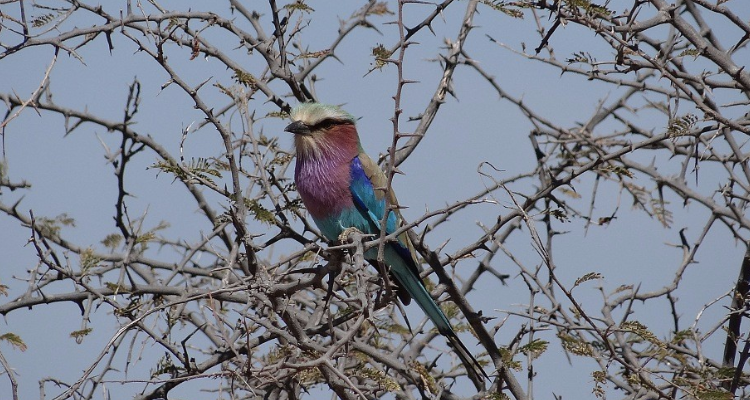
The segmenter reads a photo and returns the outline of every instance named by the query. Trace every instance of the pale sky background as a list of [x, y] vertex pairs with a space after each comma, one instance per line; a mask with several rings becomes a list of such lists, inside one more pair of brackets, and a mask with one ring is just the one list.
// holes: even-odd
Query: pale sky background
[[[408, 220], [480, 191], [488, 181], [477, 173], [479, 164], [486, 161], [505, 171], [495, 174], [499, 179], [532, 169], [536, 162], [527, 138], [531, 125], [513, 105], [501, 99], [473, 70], [459, 66], [454, 85], [458, 100], [449, 98], [417, 151], [400, 167], [407, 175], [397, 176], [394, 184]], [[101, 141], [116, 149], [119, 136], [87, 124], [65, 137], [61, 117], [28, 109], [7, 127], [3, 147], [11, 181], [28, 180], [33, 189], [0, 193], [0, 202], [11, 205], [23, 196], [18, 209], [50, 218], [65, 212], [76, 220], [76, 226], [62, 229], [68, 241], [101, 249], [100, 240], [116, 230], [113, 217], [117, 191], [112, 166], [106, 163]], [[623, 197], [620, 216], [611, 226], [591, 226], [585, 235], [581, 219], [557, 226], [571, 233], [558, 237], [554, 254], [562, 281], [570, 284], [586, 272], [600, 272], [605, 279], [577, 287], [577, 295], [592, 312], [600, 309], [599, 285], [610, 291], [622, 284], [641, 284], [644, 292], [669, 284], [682, 257], [678, 233], [683, 227], [691, 244], [697, 238], [709, 214], [696, 204], [683, 208], [678, 198], [666, 190], [675, 217], [672, 229], [629, 209], [631, 200]], [[182, 128], [203, 119], [188, 97], [176, 86], [159, 91], [168, 78], [156, 63], [116, 32], [112, 56], [102, 36], [81, 50], [85, 63], [61, 53], [50, 79], [56, 103], [121, 121], [129, 84], [135, 76], [142, 82], [142, 101], [135, 129], [152, 136], [173, 154], [178, 154]], [[466, 49], [512, 96], [522, 96], [527, 105], [564, 127], [585, 121], [600, 100], [617, 98], [618, 90], [527, 60], [488, 41], [486, 34], [519, 50], [523, 41], [529, 50], [539, 45], [532, 19], [515, 20], [481, 6]], [[49, 376], [73, 381], [93, 360], [116, 330], [107, 306], [91, 317], [94, 333], [78, 345], [68, 334], [81, 328], [80, 311], [67, 302], [14, 311], [1, 320], [0, 333], [15, 332], [30, 346], [24, 353], [0, 342], [0, 349], [19, 375], [21, 398], [39, 398], [38, 379]], [[357, 123], [364, 147], [374, 158], [390, 145], [396, 75], [394, 67], [365, 75], [372, 65], [371, 48], [382, 42], [389, 48], [396, 40], [395, 25], [378, 26], [384, 34], [362, 29], [344, 41], [337, 53], [341, 63], [330, 58], [318, 72], [317, 94], [322, 102], [342, 104], [346, 110], [362, 119]], [[197, 241], [205, 222], [192, 201], [182, 202], [187, 191], [170, 176], [148, 168], [157, 158], [147, 152], [133, 160], [127, 180], [133, 197], [127, 201], [132, 216], [148, 212], [147, 223], [154, 227], [161, 219], [171, 224], [165, 235]], [[718, 223], [697, 254], [698, 263], [687, 269], [678, 297], [683, 321], [692, 321], [703, 306], [732, 288], [745, 249]], [[413, 128], [406, 118], [422, 111], [435, 89], [442, 71], [433, 60], [445, 37], [455, 38], [467, 2], [457, 2], [435, 23], [436, 37], [421, 31], [407, 54], [406, 78], [421, 81], [405, 88], [403, 128]], [[593, 362], [579, 357], [569, 360], [552, 351], [536, 361], [535, 395], [541, 399], [561, 395], [564, 399], [591, 398]], [[30, 231], [5, 215], [0, 216], [0, 283], [10, 286], [10, 300], [26, 291], [25, 272], [36, 267], [35, 250], [26, 244]], [[502, 319], [501, 310], [521, 310], [529, 300], [527, 288], [508, 259], [498, 255], [492, 264], [512, 276], [507, 286], [498, 286], [496, 279], [480, 285], [468, 296], [475, 309]], [[54, 54], [50, 47], [26, 50], [0, 61], [0, 91], [27, 97], [39, 83]], [[446, 251], [460, 249], [480, 235], [477, 221], [489, 225], [512, 205], [506, 194], [497, 192], [498, 204], [475, 207], [428, 236], [432, 248], [450, 238]], [[346, 18], [356, 7], [341, 9], [339, 2], [310, 1], [315, 17], [304, 37], [311, 49], [326, 49], [337, 33], [337, 13]], [[169, 59], [193, 85], [205, 80], [232, 85], [231, 73], [210, 59], [189, 60], [189, 50], [169, 46]], [[602, 49], [589, 34], [571, 26], [557, 31], [551, 42], [561, 60], [582, 49], [592, 52]], [[218, 133], [206, 128], [190, 136], [185, 146], [185, 158], [217, 156], [222, 149]], [[640, 303], [634, 306], [639, 320], [663, 337], [671, 327], [667, 303], [652, 302], [645, 311]], [[540, 262], [528, 236], [514, 235], [506, 246], [530, 267]], [[291, 136], [283, 131], [286, 121], [268, 118], [256, 126], [269, 136], [278, 136], [284, 147], [291, 149]], [[603, 183], [595, 217], [609, 215], [616, 205], [616, 187]], [[171, 391], [171, 399], [213, 398], [191, 392], [216, 382], [199, 380]], [[496, 338], [498, 344], [506, 344], [525, 321], [511, 317]], [[129, 398], [141, 391], [142, 384], [118, 385], [106, 385], [115, 398]], [[708, 330], [729, 302], [725, 299], [708, 311], [699, 326]], [[703, 168], [698, 185], [709, 190], [718, 189], [714, 170]], [[131, 370], [148, 368], [163, 352], [145, 348], [142, 364], [131, 366]], [[260, 116], [276, 109], [259, 95], [252, 105]], [[422, 19], [428, 8], [408, 7], [408, 26]], [[576, 181], [575, 187], [588, 202], [592, 178]], [[255, 72], [262, 64], [257, 54], [237, 59]], [[705, 346], [711, 357], [720, 358], [724, 337]], [[6, 376], [0, 376], [0, 398], [10, 398], [10, 385]], [[203, 95], [220, 105], [227, 101], [211, 87]], [[654, 118], [649, 127], [658, 131], [666, 129], [665, 118]], [[164, 8], [188, 8], [186, 1], [163, 1]], [[122, 1], [104, 5], [112, 14], [125, 5]], [[16, 15], [16, 5], [0, 5], [0, 12]], [[167, 250], [152, 249], [163, 260], [176, 256]], [[248, 6], [267, 11], [265, 2], [248, 2]], [[205, 2], [189, 2], [194, 10], [206, 9]], [[47, 397], [54, 397], [60, 390], [47, 385]], [[11, 41], [11, 35], [0, 30], [0, 42]], [[560, 347], [552, 332], [545, 339]], [[665, 170], [677, 168], [679, 161], [673, 161]], [[515, 374], [525, 384], [525, 371]], [[512, 189], [530, 193], [529, 186]], [[79, 19], [78, 26], [94, 23]], [[655, 155], [646, 152], [644, 163]], [[372, 19], [384, 23], [389, 17]]]

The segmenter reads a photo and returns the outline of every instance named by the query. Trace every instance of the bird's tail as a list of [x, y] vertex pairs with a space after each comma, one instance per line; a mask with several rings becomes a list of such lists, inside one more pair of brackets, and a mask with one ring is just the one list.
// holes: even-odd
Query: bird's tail
[[[465, 367], [468, 375], [479, 391], [484, 390], [484, 384], [489, 378], [475, 357], [471, 354], [463, 343], [458, 337], [452, 327], [447, 317], [429, 294], [420, 278], [413, 273], [403, 262], [391, 262], [391, 272], [395, 277], [399, 284], [407, 290], [411, 296], [436, 327], [439, 333], [446, 337], [448, 341], [458, 355]], [[392, 261], [397, 260], [393, 256]]]
[[489, 380], [489, 377], [476, 359], [468, 350], [452, 329], [451, 328], [450, 333], [442, 333], [456, 352], [467, 370], [467, 375], [474, 384], [478, 391], [484, 390], [486, 380]]

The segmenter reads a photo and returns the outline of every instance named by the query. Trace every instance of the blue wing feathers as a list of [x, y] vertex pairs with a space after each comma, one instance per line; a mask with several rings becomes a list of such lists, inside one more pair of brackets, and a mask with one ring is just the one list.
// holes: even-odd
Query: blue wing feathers
[[[397, 240], [386, 244], [385, 248], [384, 261], [390, 268], [390, 272], [400, 286], [408, 292], [405, 303], [408, 304], [408, 297], [413, 298], [442, 335], [446, 336], [468, 369], [470, 365], [475, 371], [468, 373], [475, 383], [481, 381], [480, 373], [487, 377], [480, 365], [454, 332], [447, 317], [431, 297], [420, 277], [416, 262], [409, 248], [399, 238]], [[373, 185], [358, 156], [352, 160], [350, 170], [350, 190], [354, 207], [346, 211], [346, 215], [341, 217], [348, 220], [340, 222], [349, 226], [354, 226], [366, 233], [379, 234], [381, 229], [381, 222], [385, 209], [385, 201], [384, 196], [378, 196]], [[391, 234], [398, 228], [398, 219], [395, 212], [389, 211], [386, 226], [386, 233]], [[365, 258], [373, 262], [377, 257], [377, 249], [370, 249], [365, 253]], [[484, 383], [477, 383], [479, 388]]]
[[[362, 212], [373, 228], [366, 233], [380, 233], [380, 224], [385, 208], [385, 200], [377, 197], [375, 190], [360, 161], [358, 156], [352, 160], [351, 167], [351, 179], [350, 188], [353, 201], [358, 209]], [[386, 225], [386, 233], [389, 234], [396, 230], [396, 215], [391, 212], [388, 217]]]
[[[350, 188], [354, 204], [366, 218], [368, 221], [369, 229], [365, 233], [380, 234], [381, 221], [385, 208], [385, 200], [377, 197], [374, 188], [361, 163], [358, 156], [352, 160], [351, 167], [351, 179]], [[397, 240], [391, 243], [399, 256], [405, 261], [409, 268], [418, 276], [418, 272], [410, 251], [404, 244]], [[386, 225], [386, 234], [392, 234], [397, 228], [397, 218], [395, 213], [390, 211]]]
[[[352, 160], [350, 172], [351, 178], [350, 189], [353, 201], [359, 210], [362, 212], [372, 225], [372, 229], [369, 233], [375, 233], [380, 231], [380, 221], [383, 215], [385, 207], [385, 202], [383, 198], [379, 199], [372, 184], [358, 156]], [[395, 224], [396, 222], [395, 215], [390, 213], [386, 226], [386, 232], [389, 233], [395, 230]]]

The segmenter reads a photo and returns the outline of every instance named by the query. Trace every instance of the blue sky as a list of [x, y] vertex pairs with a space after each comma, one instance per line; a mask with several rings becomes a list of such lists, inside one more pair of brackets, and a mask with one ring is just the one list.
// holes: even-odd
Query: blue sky
[[[449, 97], [419, 148], [400, 168], [406, 173], [393, 181], [408, 220], [478, 192], [491, 182], [476, 172], [480, 164], [487, 161], [503, 171], [494, 173], [499, 180], [533, 168], [536, 162], [527, 139], [531, 126], [517, 108], [499, 97], [473, 70], [460, 66], [455, 77], [456, 99]], [[76, 226], [62, 229], [67, 240], [101, 249], [100, 240], [117, 230], [112, 219], [117, 190], [104, 148], [117, 149], [118, 136], [88, 124], [65, 136], [61, 117], [29, 109], [8, 125], [4, 140], [5, 161], [11, 181], [28, 180], [32, 190], [1, 193], [0, 201], [9, 205], [23, 197], [19, 209], [50, 218], [65, 212], [76, 220]], [[612, 225], [584, 227], [582, 219], [558, 224], [558, 230], [569, 232], [556, 240], [554, 252], [560, 278], [569, 284], [587, 272], [600, 272], [605, 278], [576, 288], [579, 299], [594, 312], [601, 307], [600, 285], [608, 292], [623, 284], [641, 285], [643, 292], [669, 284], [682, 257], [677, 230], [685, 227], [689, 242], [696, 240], [709, 214], [695, 203], [683, 207], [679, 198], [667, 192], [675, 216], [671, 230], [630, 208], [631, 198], [620, 198], [621, 215]], [[182, 129], [204, 118], [175, 85], [160, 90], [168, 76], [145, 54], [136, 52], [133, 44], [117, 33], [111, 35], [116, 49], [110, 54], [102, 37], [80, 51], [85, 63], [61, 53], [50, 78], [55, 102], [114, 120], [121, 120], [129, 85], [136, 76], [143, 86], [143, 100], [135, 129], [152, 136], [174, 154], [178, 154]], [[482, 7], [466, 50], [512, 95], [520, 97], [536, 111], [565, 127], [587, 120], [598, 101], [616, 98], [623, 89], [603, 85], [526, 59], [498, 46], [484, 36], [489, 35], [515, 49], [536, 47], [538, 41], [532, 20], [515, 20]], [[0, 348], [18, 374], [23, 399], [38, 396], [37, 380], [48, 375], [71, 381], [95, 358], [117, 328], [109, 315], [93, 315], [95, 333], [79, 345], [67, 334], [82, 327], [79, 309], [69, 304], [37, 306], [32, 311], [17, 310], [5, 317], [0, 332], [17, 332], [30, 347], [22, 353], [0, 342]], [[364, 147], [373, 157], [385, 152], [390, 143], [396, 75], [393, 67], [367, 74], [372, 64], [371, 48], [380, 43], [390, 46], [395, 40], [395, 25], [380, 25], [383, 34], [363, 28], [344, 42], [337, 52], [340, 61], [328, 60], [318, 72], [317, 94], [322, 102], [340, 104], [359, 119], [358, 126]], [[169, 175], [147, 168], [157, 161], [153, 153], [134, 158], [128, 178], [132, 196], [127, 202], [132, 216], [147, 213], [146, 224], [153, 227], [166, 220], [171, 224], [164, 234], [190, 241], [199, 241], [204, 220], [186, 197], [186, 190]], [[693, 320], [704, 305], [732, 288], [744, 251], [724, 226], [716, 225], [683, 278], [678, 305], [685, 321]], [[420, 82], [405, 87], [403, 130], [417, 126], [405, 120], [424, 109], [443, 71], [433, 60], [443, 49], [444, 37], [455, 38], [466, 2], [459, 2], [435, 22], [436, 37], [422, 31], [407, 52], [405, 76]], [[550, 399], [552, 393], [568, 398], [590, 397], [592, 378], [579, 372], [594, 368], [588, 359], [574, 358], [571, 366], [560, 352], [550, 352], [536, 362], [535, 394]], [[29, 230], [5, 215], [0, 215], [0, 283], [10, 286], [9, 300], [25, 292], [27, 271], [36, 267], [35, 250], [28, 244]], [[445, 252], [461, 249], [481, 234], [478, 224], [490, 225], [513, 205], [506, 193], [495, 192], [497, 204], [485, 204], [458, 215], [428, 237], [432, 248], [449, 239]], [[469, 298], [474, 307], [502, 320], [505, 310], [521, 311], [530, 298], [527, 290], [509, 259], [499, 254], [493, 265], [511, 276], [507, 286], [498, 287], [497, 281], [480, 282]], [[1, 91], [27, 96], [37, 87], [53, 57], [52, 48], [36, 48], [0, 60]], [[190, 50], [171, 47], [167, 55], [192, 85], [206, 80], [232, 85], [232, 73], [211, 59], [188, 60]], [[302, 37], [312, 50], [327, 48], [337, 33], [337, 16], [346, 17], [352, 11], [335, 9], [331, 2], [309, 1], [315, 10], [313, 22]], [[558, 31], [551, 41], [560, 60], [583, 48], [593, 52], [604, 50], [588, 34], [570, 25]], [[218, 133], [205, 129], [189, 136], [184, 149], [186, 159], [213, 156], [222, 152]], [[663, 319], [669, 304], [634, 305], [639, 319], [659, 335], [665, 335], [672, 325]], [[515, 235], [505, 246], [529, 267], [541, 263], [528, 235]], [[264, 118], [255, 129], [278, 139], [291, 150], [291, 137], [282, 130], [287, 121]], [[618, 202], [616, 185], [603, 182], [595, 216], [607, 216]], [[722, 172], [707, 167], [700, 172], [699, 186], [707, 191], [716, 190]], [[499, 344], [508, 343], [524, 320], [511, 316], [496, 338]], [[585, 211], [593, 184], [591, 176], [573, 182], [583, 199], [573, 203]], [[723, 312], [726, 300], [708, 310], [699, 326], [707, 330]], [[251, 105], [260, 116], [277, 109], [258, 95]], [[639, 121], [657, 131], [666, 129], [667, 120], [653, 116]], [[257, 74], [260, 67], [257, 54], [236, 56]], [[137, 385], [121, 386], [112, 383], [107, 387], [125, 397], [135, 394]], [[420, 21], [427, 11], [413, 5], [407, 8], [407, 21]], [[177, 390], [174, 398], [190, 398], [200, 383], [192, 383]], [[207, 88], [204, 96], [217, 104], [227, 103], [217, 89]], [[160, 355], [143, 348], [141, 369]], [[678, 170], [679, 160], [659, 159], [660, 168]], [[723, 342], [705, 344], [712, 357], [719, 357]], [[10, 393], [8, 380], [0, 376], [0, 397]], [[177, 257], [168, 248], [153, 252], [165, 260]], [[161, 4], [167, 8], [188, 6], [183, 2], [168, 1]], [[13, 15], [15, 4], [0, 6], [2, 12]], [[532, 187], [523, 185], [511, 189], [530, 193]], [[206, 8], [203, 2], [193, 2], [193, 9]], [[0, 31], [0, 41], [10, 40], [10, 35]], [[277, 82], [272, 86], [282, 94], [287, 92]], [[114, 14], [119, 5], [104, 5]], [[638, 183], [652, 188], [653, 183], [640, 179]], [[656, 155], [646, 152], [643, 162]]]

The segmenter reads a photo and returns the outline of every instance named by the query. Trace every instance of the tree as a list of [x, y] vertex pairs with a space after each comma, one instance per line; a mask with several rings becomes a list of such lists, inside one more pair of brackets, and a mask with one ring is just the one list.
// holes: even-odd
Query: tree
[[[40, 376], [41, 398], [194, 398], [199, 390], [211, 398], [302, 398], [332, 391], [340, 398], [419, 397], [531, 398], [566, 393], [614, 398], [728, 398], [746, 396], [748, 378], [743, 372], [750, 350], [746, 326], [750, 250], [741, 261], [750, 232], [746, 211], [750, 185], [747, 148], [750, 75], [747, 71], [750, 15], [740, 1], [656, 0], [596, 4], [587, 0], [394, 2], [337, 3], [335, 9], [311, 1], [251, 3], [230, 0], [207, 11], [203, 3], [99, 5], [83, 1], [51, 0], [45, 4], [11, 0], [0, 5], [0, 65], [18, 75], [2, 84], [4, 161], [0, 170], [0, 207], [10, 263], [0, 276], [1, 312], [7, 322], [0, 332], [5, 396], [18, 399], [35, 385], [17, 362], [45, 357], [31, 342], [40, 330], [60, 351], [78, 341], [75, 360], [56, 360], [58, 376]], [[410, 312], [412, 331], [375, 270], [358, 261], [367, 242], [354, 233], [348, 243], [324, 243], [299, 201], [289, 172], [294, 163], [283, 128], [290, 106], [310, 99], [340, 104], [358, 117], [370, 151], [382, 149], [379, 161], [395, 187], [405, 186], [400, 198], [423, 264], [426, 283], [492, 377], [485, 387], [472, 388], [464, 369], [422, 315]], [[50, 309], [59, 310], [60, 327], [23, 322]], [[33, 135], [40, 130], [55, 147], [46, 152]], [[60, 341], [60, 331], [74, 321], [80, 326]], [[40, 172], [70, 178], [61, 183], [43, 179]], [[562, 376], [565, 363], [575, 365], [570, 378]]]

